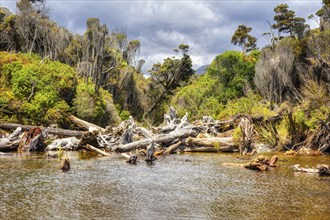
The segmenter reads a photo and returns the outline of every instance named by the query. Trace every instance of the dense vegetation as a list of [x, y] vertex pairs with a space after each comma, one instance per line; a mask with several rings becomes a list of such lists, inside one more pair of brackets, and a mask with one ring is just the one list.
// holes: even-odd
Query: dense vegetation
[[74, 114], [93, 122], [106, 125], [115, 122], [116, 114], [115, 109], [111, 108], [112, 102], [111, 95], [102, 89], [96, 96], [94, 83], [78, 83], [77, 75], [73, 68], [65, 64], [47, 59], [41, 59], [38, 55], [20, 54], [16, 54], [5, 52], [0, 52], [0, 81], [1, 85], [0, 102], [1, 109], [0, 114], [2, 121], [7, 121], [28, 124], [43, 124], [47, 125], [55, 123], [63, 127], [68, 127], [67, 114]]
[[129, 40], [124, 31], [110, 32], [108, 27], [95, 18], [89, 18], [86, 23], [86, 31], [83, 36], [73, 34], [49, 20], [43, 0], [22, 0], [17, 3], [18, 14], [12, 14], [6, 8], [0, 8], [0, 50], [17, 52], [0, 52], [0, 113], [1, 121], [18, 122], [28, 124], [49, 124], [56, 123], [63, 127], [71, 126], [66, 119], [68, 114], [74, 114], [82, 118], [103, 126], [116, 123], [133, 115], [137, 120], [157, 125], [162, 122], [163, 114], [170, 105], [174, 105], [182, 116], [187, 111], [192, 120], [208, 115], [218, 119], [227, 119], [239, 113], [266, 119], [277, 114], [284, 116], [282, 121], [269, 125], [262, 122], [257, 128], [261, 139], [274, 146], [292, 147], [296, 143], [305, 140], [309, 133], [319, 127], [319, 121], [330, 121], [329, 93], [330, 89], [329, 69], [330, 63], [330, 4], [329, 0], [323, 0], [321, 9], [309, 18], [315, 19], [317, 15], [320, 19], [319, 28], [313, 30], [285, 4], [278, 5], [274, 10], [274, 24], [269, 23], [270, 31], [262, 35], [269, 39], [269, 45], [259, 51], [256, 44], [257, 39], [250, 35], [252, 28], [240, 24], [230, 40], [233, 44], [241, 47], [243, 51], [226, 51], [216, 57], [208, 68], [207, 73], [199, 77], [194, 74], [189, 45], [181, 44], [174, 51], [178, 56], [165, 58], [163, 62], [154, 64], [150, 71], [150, 78], [145, 78], [141, 72], [141, 68], [145, 61], [136, 59], [141, 45], [138, 40]]

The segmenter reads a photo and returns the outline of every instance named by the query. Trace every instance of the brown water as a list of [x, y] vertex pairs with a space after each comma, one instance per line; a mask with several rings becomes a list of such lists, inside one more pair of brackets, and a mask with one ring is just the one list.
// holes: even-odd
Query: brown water
[[158, 159], [154, 165], [148, 166], [142, 161], [136, 165], [127, 164], [120, 155], [114, 155], [109, 158], [93, 157], [83, 153], [70, 153], [71, 169], [68, 173], [62, 173], [59, 169], [59, 161], [52, 159], [45, 159], [43, 155], [25, 155], [0, 156], [0, 180], [1, 188], [0, 219], [175, 219], [326, 219], [330, 219], [330, 178], [311, 174], [297, 173], [293, 172], [292, 165], [298, 163], [304, 165], [314, 166], [318, 163], [329, 163], [330, 156], [314, 157], [296, 157], [280, 156], [280, 167], [275, 170], [264, 172], [259, 172], [236, 167], [227, 167], [220, 165], [225, 162], [242, 163], [246, 160], [239, 159], [233, 154], [195, 154], [173, 155]]

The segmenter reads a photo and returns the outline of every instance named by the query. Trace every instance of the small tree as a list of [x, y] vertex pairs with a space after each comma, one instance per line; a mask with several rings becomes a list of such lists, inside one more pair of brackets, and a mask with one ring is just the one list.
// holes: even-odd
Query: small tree
[[252, 28], [244, 25], [239, 25], [234, 34], [232, 37], [231, 42], [232, 43], [235, 45], [239, 44], [238, 45], [243, 48], [242, 49], [243, 53], [251, 51], [255, 49], [256, 49], [256, 43], [257, 39], [249, 34], [251, 32]]
[[292, 35], [293, 37], [293, 33], [295, 18], [295, 12], [291, 10], [289, 10], [289, 6], [286, 4], [280, 4], [274, 8], [274, 12], [277, 14], [274, 16], [274, 20], [276, 23], [271, 26], [275, 29], [278, 29], [279, 36], [280, 34], [281, 33], [289, 33], [291, 37]]
[[309, 25], [305, 23], [306, 21], [305, 19], [300, 17], [296, 17], [294, 20], [294, 23], [293, 32], [299, 40], [303, 38], [306, 34], [307, 30], [311, 27]]
[[184, 44], [180, 44], [174, 51], [180, 56], [180, 59], [173, 57], [169, 57], [165, 59], [163, 63], [158, 63], [154, 64], [152, 68], [149, 72], [151, 76], [152, 82], [151, 86], [157, 88], [153, 96], [153, 104], [149, 111], [145, 113], [144, 117], [148, 115], [156, 110], [160, 111], [156, 113], [159, 115], [163, 114], [162, 110], [158, 108], [162, 104], [168, 99], [170, 94], [173, 94], [174, 90], [188, 81], [190, 77], [194, 74], [194, 70], [192, 68], [192, 61], [190, 57], [190, 49], [189, 45]]
[[323, 31], [327, 29], [330, 29], [330, 0], [322, 0], [322, 8], [316, 12], [316, 14], [319, 18], [320, 16], [320, 30]]

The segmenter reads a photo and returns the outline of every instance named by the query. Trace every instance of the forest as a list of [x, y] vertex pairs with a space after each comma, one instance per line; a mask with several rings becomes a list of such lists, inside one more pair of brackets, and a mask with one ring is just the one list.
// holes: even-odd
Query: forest
[[[141, 69], [146, 60], [138, 60], [137, 55], [141, 46], [138, 39], [130, 40], [124, 30], [113, 32], [97, 18], [87, 18], [85, 34], [81, 35], [70, 32], [49, 19], [46, 2], [42, 0], [20, 0], [17, 4], [18, 12], [14, 14], [4, 7], [0, 8], [0, 123], [12, 123], [47, 127], [54, 124], [63, 129], [78, 129], [69, 116], [72, 115], [101, 127], [116, 126], [132, 117], [142, 126], [148, 127], [164, 125], [164, 116], [172, 106], [177, 110], [178, 118], [186, 114], [191, 122], [207, 117], [215, 121], [226, 121], [241, 115], [247, 116], [254, 126], [253, 140], [279, 150], [293, 150], [308, 149], [322, 153], [330, 152], [329, 124], [330, 120], [330, 41], [330, 1], [323, 0], [319, 10], [307, 18], [297, 17], [287, 4], [279, 4], [274, 10], [274, 20], [269, 22], [269, 30], [262, 35], [269, 40], [269, 44], [262, 49], [257, 48], [257, 38], [250, 35], [252, 28], [243, 24], [238, 26], [231, 39], [232, 44], [241, 47], [242, 51], [226, 51], [215, 57], [205, 74], [197, 75], [193, 69], [190, 46], [180, 42], [173, 52], [176, 56], [164, 58], [162, 63], [155, 63], [149, 71], [149, 77], [145, 76]], [[232, 130], [232, 136], [239, 142], [246, 138], [239, 128]], [[311, 30], [305, 19], [314, 19], [320, 27]]]

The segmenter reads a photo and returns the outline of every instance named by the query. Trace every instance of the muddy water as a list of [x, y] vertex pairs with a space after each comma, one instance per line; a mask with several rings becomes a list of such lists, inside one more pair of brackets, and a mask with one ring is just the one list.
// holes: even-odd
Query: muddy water
[[173, 155], [158, 159], [154, 165], [149, 166], [142, 162], [137, 165], [126, 164], [120, 155], [114, 155], [109, 158], [91, 157], [87, 154], [79, 153], [70, 153], [71, 169], [68, 173], [62, 173], [59, 169], [59, 161], [52, 159], [45, 159], [43, 155], [24, 155], [0, 156], [0, 219], [330, 219], [330, 178], [313, 174], [293, 173], [292, 164], [298, 163], [304, 165], [314, 166], [318, 163], [329, 163], [330, 157], [290, 157], [280, 156], [280, 167], [275, 170], [264, 172], [258, 172], [236, 167], [225, 167], [220, 164], [227, 162], [242, 163], [246, 161], [233, 154], [195, 154]]

